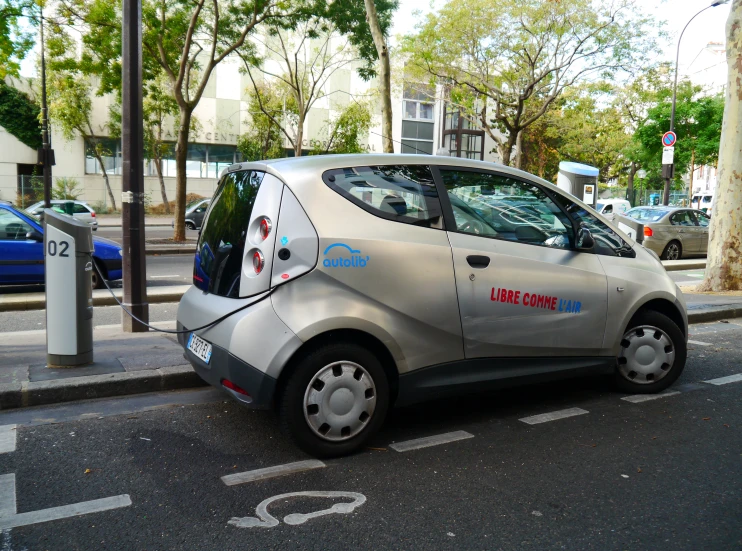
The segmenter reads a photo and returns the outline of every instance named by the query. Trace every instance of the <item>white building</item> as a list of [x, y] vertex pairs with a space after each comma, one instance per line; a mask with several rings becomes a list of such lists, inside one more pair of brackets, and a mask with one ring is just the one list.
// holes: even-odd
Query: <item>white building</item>
[[[252, 87], [249, 77], [240, 73], [240, 59], [227, 58], [214, 70], [204, 94], [194, 113], [200, 128], [191, 134], [186, 168], [188, 193], [211, 197], [215, 189], [218, 176], [223, 168], [242, 159], [236, 147], [239, 136], [249, 129], [248, 95]], [[497, 160], [493, 141], [482, 131], [474, 128], [453, 109], [446, 110], [445, 103], [432, 94], [417, 92], [399, 79], [393, 82], [393, 138], [396, 152], [431, 154], [444, 147], [451, 155], [490, 160]], [[83, 199], [100, 209], [109, 205], [100, 163], [86, 150], [87, 136], [78, 136], [69, 142], [51, 125], [52, 145], [55, 151], [56, 164], [53, 168], [53, 178], [72, 178], [80, 184]], [[375, 96], [377, 85], [375, 81], [365, 82], [354, 69], [357, 61], [335, 71], [322, 87], [323, 96], [310, 111], [304, 126], [303, 148], [308, 152], [311, 139], [318, 139], [330, 119], [350, 101]], [[0, 127], [0, 199], [15, 202], [21, 191], [29, 185], [37, 154]], [[121, 146], [118, 140], [111, 139], [104, 142], [110, 154], [103, 158], [117, 207], [121, 196]], [[107, 116], [113, 97], [93, 98], [93, 125], [99, 136], [107, 136]], [[161, 202], [159, 179], [153, 161], [146, 161], [144, 168], [144, 187], [153, 205]], [[376, 101], [371, 128], [365, 142], [369, 152], [382, 152], [380, 107]], [[175, 194], [175, 162], [172, 156], [161, 161], [168, 198], [173, 201]], [[172, 124], [164, 137], [174, 142], [176, 138]], [[294, 154], [286, 140], [287, 156]]]

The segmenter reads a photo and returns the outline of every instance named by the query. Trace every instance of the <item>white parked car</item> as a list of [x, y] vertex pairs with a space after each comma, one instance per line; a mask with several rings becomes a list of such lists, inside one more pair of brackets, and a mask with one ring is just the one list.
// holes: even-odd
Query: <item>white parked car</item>
[[[64, 214], [70, 214], [75, 218], [92, 226], [93, 231], [97, 230], [98, 224], [95, 211], [86, 202], [77, 200], [51, 200], [52, 209]], [[33, 204], [25, 210], [33, 215], [37, 216], [44, 210], [44, 201]]]
[[707, 215], [711, 216], [714, 199], [714, 192], [702, 192], [702, 193], [693, 194], [690, 207], [696, 209], [700, 210], [707, 214]]
[[622, 215], [632, 208], [629, 201], [624, 199], [602, 199], [597, 202], [596, 207], [597, 212], [601, 214], [606, 218], [613, 221], [615, 213]]

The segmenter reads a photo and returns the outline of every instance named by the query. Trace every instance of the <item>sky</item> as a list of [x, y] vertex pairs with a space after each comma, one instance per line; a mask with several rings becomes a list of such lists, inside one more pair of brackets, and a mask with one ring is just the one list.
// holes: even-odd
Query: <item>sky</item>
[[[679, 75], [684, 75], [685, 67], [691, 64], [701, 50], [710, 42], [718, 42], [725, 43], [725, 25], [732, 3], [708, 9], [696, 17], [685, 32], [682, 39], [680, 51]], [[701, 9], [711, 4], [713, 0], [638, 0], [638, 4], [643, 4], [647, 13], [652, 15], [657, 19], [666, 21], [665, 28], [669, 35], [669, 39], [658, 54], [659, 60], [675, 61], [677, 43], [677, 39], [686, 23]], [[413, 13], [417, 10], [427, 14], [431, 9], [431, 4], [437, 7], [444, 5], [443, 0], [400, 0], [400, 8], [394, 18], [393, 34], [408, 34], [414, 30], [414, 25], [417, 20]], [[694, 66], [694, 71], [703, 67]]]

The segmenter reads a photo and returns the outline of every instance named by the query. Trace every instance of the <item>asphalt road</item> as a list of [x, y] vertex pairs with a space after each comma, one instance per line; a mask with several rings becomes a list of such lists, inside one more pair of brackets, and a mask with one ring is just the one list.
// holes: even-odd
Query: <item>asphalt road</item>
[[[61, 550], [406, 549], [648, 549], [727, 550], [742, 548], [742, 381], [718, 386], [700, 382], [742, 372], [742, 323], [692, 326], [692, 338], [705, 344], [692, 344], [686, 369], [668, 396], [640, 403], [625, 402], [604, 379], [585, 379], [443, 401], [395, 411], [367, 450], [354, 456], [326, 461], [323, 468], [228, 487], [220, 477], [309, 459], [282, 436], [271, 413], [244, 409], [210, 389], [73, 404], [52, 408], [0, 412], [0, 425], [18, 423], [18, 431], [1, 431], [0, 446], [9, 451], [9, 438], [18, 448], [0, 455], [0, 475], [15, 474], [15, 498], [10, 478], [0, 476], [0, 511], [38, 514], [13, 517], [18, 523], [36, 522], [1, 533], [0, 549]], [[237, 527], [229, 519], [254, 517], [261, 501], [283, 494], [309, 491], [354, 492], [344, 497], [283, 496], [267, 509], [276, 520], [275, 527]], [[454, 431], [466, 431], [473, 437], [400, 454], [390, 444]], [[531, 426], [521, 418], [578, 407], [586, 413]], [[78, 503], [77, 511], [95, 510], [103, 497], [112, 510], [46, 522], [37, 521], [71, 514], [68, 509], [42, 511]], [[298, 516], [324, 510], [322, 515]]]

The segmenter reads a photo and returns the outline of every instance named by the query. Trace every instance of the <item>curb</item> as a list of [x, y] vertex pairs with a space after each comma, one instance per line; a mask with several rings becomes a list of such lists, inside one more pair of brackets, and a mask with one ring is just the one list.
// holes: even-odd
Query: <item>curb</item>
[[[13, 300], [17, 297], [10, 296], [4, 300], [0, 300], [0, 312], [35, 310], [41, 310], [45, 309], [45, 298], [44, 293], [31, 293], [35, 296], [24, 299]], [[148, 293], [148, 304], [179, 302], [186, 290], [181, 288], [176, 290], [164, 291], [159, 291], [167, 287], [156, 288], [157, 292]], [[93, 306], [110, 306], [118, 304], [107, 290], [106, 292], [93, 297]], [[122, 295], [117, 297], [122, 301]], [[182, 286], [186, 288], [189, 286]]]
[[698, 261], [678, 261], [681, 262], [685, 262], [682, 264], [671, 264], [668, 262], [679, 262], [677, 261], [662, 261], [663, 266], [667, 272], [674, 271], [682, 271], [689, 270], [706, 269], [706, 260], [700, 260]]
[[701, 311], [695, 312], [692, 310], [688, 311], [688, 323], [692, 324], [710, 322], [742, 317], [742, 305], [736, 306], [709, 307], [705, 308]]
[[161, 255], [182, 254], [186, 254], [195, 255], [196, 251], [196, 247], [170, 247], [156, 248], [146, 249], [146, 256]]
[[0, 385], [0, 410], [46, 405], [81, 400], [110, 397], [200, 387], [207, 385], [196, 373], [191, 366], [175, 366], [161, 368], [154, 370], [138, 371], [68, 378], [48, 381], [13, 383]]

